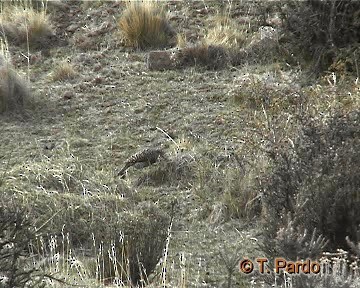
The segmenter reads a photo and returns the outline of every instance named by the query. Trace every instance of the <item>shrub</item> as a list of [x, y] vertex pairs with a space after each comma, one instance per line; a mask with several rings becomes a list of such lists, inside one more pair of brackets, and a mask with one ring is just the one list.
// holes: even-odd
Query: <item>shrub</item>
[[86, 196], [67, 193], [63, 194], [37, 193], [33, 191], [29, 193], [2, 193], [1, 205], [12, 205], [22, 208], [29, 222], [37, 228], [37, 238], [25, 240], [27, 246], [30, 241], [39, 245], [32, 245], [34, 254], [43, 254], [44, 243], [50, 243], [51, 239], [62, 238], [65, 234], [69, 240], [58, 244], [57, 250], [53, 252], [50, 256], [60, 252], [62, 257], [66, 257], [63, 252], [71, 250], [76, 254], [81, 251], [85, 251], [88, 256], [96, 256], [97, 264], [93, 269], [97, 272], [98, 280], [107, 281], [117, 278], [125, 282], [129, 280], [133, 283], [137, 283], [152, 273], [162, 254], [167, 236], [169, 223], [169, 217], [155, 205], [147, 202], [142, 202], [136, 205], [116, 194], [101, 194], [94, 196]]
[[283, 112], [287, 112], [295, 115], [302, 107], [306, 100], [305, 95], [298, 88], [285, 85], [279, 85], [274, 81], [262, 81], [256, 78], [250, 79], [245, 79], [238, 84], [233, 85], [229, 93], [234, 103], [246, 109], [250, 108], [259, 111], [267, 110], [265, 111], [272, 115], [279, 115]]
[[126, 45], [133, 47], [142, 49], [149, 48], [162, 48], [174, 45], [173, 44], [176, 39], [174, 30], [170, 25], [166, 17], [164, 10], [149, 0], [141, 3], [137, 2], [132, 2], [128, 4], [121, 17], [118, 23], [120, 29]]
[[26, 251], [31, 240], [35, 238], [35, 232], [25, 214], [21, 209], [8, 206], [0, 205], [0, 267], [1, 287], [39, 287], [43, 276], [40, 272], [27, 263], [24, 257], [27, 253]]
[[[360, 38], [359, 6], [358, 1], [336, 0], [315, 1], [311, 0], [305, 1], [295, 1], [291, 0], [281, 9], [285, 27], [285, 36], [282, 41], [289, 45], [289, 50], [291, 50], [300, 58], [311, 64], [311, 70], [317, 74], [329, 68], [334, 62], [339, 52], [339, 48], [350, 48], [354, 45], [358, 45]], [[356, 57], [352, 58], [353, 71], [356, 71], [355, 67], [356, 63]]]
[[339, 113], [323, 123], [319, 122], [323, 119], [303, 119], [303, 126], [299, 137], [294, 142], [293, 148], [273, 147], [269, 152], [273, 162], [273, 172], [268, 176], [263, 199], [266, 209], [265, 215], [268, 225], [269, 241], [273, 239], [279, 228], [286, 225], [284, 215], [290, 213], [295, 229], [311, 231], [315, 230], [329, 240], [329, 248], [334, 249], [347, 246], [345, 239], [348, 235], [353, 241], [358, 242], [358, 226], [360, 222], [360, 212], [358, 208], [360, 203], [359, 193], [360, 181], [360, 112], [356, 110], [348, 113]]

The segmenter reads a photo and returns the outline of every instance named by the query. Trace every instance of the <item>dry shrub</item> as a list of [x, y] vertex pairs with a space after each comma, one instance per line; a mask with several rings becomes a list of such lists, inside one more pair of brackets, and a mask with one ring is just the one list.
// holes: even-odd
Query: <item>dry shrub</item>
[[2, 10], [0, 16], [0, 20], [1, 32], [5, 38], [6, 37], [12, 41], [19, 44], [25, 43], [29, 43], [30, 46], [44, 40], [42, 39], [53, 35], [52, 29], [45, 8], [40, 11], [36, 10], [30, 6], [25, 4], [21, 5], [16, 5], [10, 4], [4, 6]]
[[25, 80], [18, 75], [2, 54], [0, 54], [0, 112], [10, 111], [17, 110], [22, 110], [24, 106], [24, 103], [29, 96], [29, 92], [26, 80]]
[[[285, 282], [292, 283], [291, 287], [297, 288], [312, 287], [326, 288], [324, 287], [336, 288], [340, 287], [345, 288], [354, 288], [359, 286], [357, 258], [348, 257], [349, 253], [340, 249], [335, 253], [331, 253], [323, 252], [327, 242], [323, 236], [318, 234], [316, 227], [311, 234], [308, 230], [297, 227], [294, 220], [289, 217], [284, 217], [284, 221], [285, 225], [279, 229], [274, 239], [270, 242], [264, 241], [263, 248], [270, 260], [280, 256], [287, 260], [298, 261], [305, 261], [307, 258], [320, 263], [321, 271], [319, 274], [313, 274], [307, 275], [303, 273], [295, 274], [281, 274], [275, 275], [272, 273], [266, 276], [262, 275], [260, 277], [270, 284], [274, 284], [274, 278], [276, 278], [276, 283], [281, 287], [286, 287]], [[273, 261], [269, 261], [269, 268], [273, 268]]]
[[0, 255], [1, 287], [44, 287], [39, 285], [41, 282], [43, 275], [33, 267], [27, 263], [24, 257], [27, 253], [28, 246], [30, 241], [35, 239], [35, 229], [31, 225], [24, 212], [19, 207], [15, 207], [6, 202], [6, 205], [0, 205]]
[[200, 43], [195, 45], [186, 47], [180, 50], [176, 57], [177, 67], [197, 66], [204, 67], [208, 69], [214, 69], [212, 70], [220, 69], [224, 68], [229, 63], [228, 54], [227, 50], [221, 46], [208, 45], [203, 43]]
[[268, 151], [273, 164], [272, 172], [265, 180], [265, 184], [263, 201], [265, 206], [264, 215], [266, 220], [268, 237], [266, 241], [271, 242], [280, 228], [288, 224], [284, 215], [290, 215], [294, 229], [301, 231], [308, 230], [311, 234], [314, 229], [329, 240], [329, 248], [334, 249], [347, 246], [345, 239], [348, 235], [353, 241], [358, 242], [360, 217], [359, 207], [360, 201], [358, 190], [360, 186], [360, 124], [360, 112], [357, 110], [349, 112], [336, 114], [326, 121], [320, 118], [303, 117], [303, 124], [298, 138], [293, 141], [293, 145], [274, 146]]
[[76, 72], [72, 64], [67, 62], [60, 62], [60, 63], [56, 65], [52, 75], [52, 80], [55, 81], [61, 81], [68, 80], [72, 79], [76, 77]]
[[[326, 70], [333, 64], [339, 52], [339, 49], [351, 49], [360, 42], [360, 23], [359, 19], [360, 11], [360, 6], [358, 1], [337, 0], [313, 1], [298, 1], [290, 0], [282, 8], [282, 17], [284, 21], [284, 36], [281, 42], [304, 63], [309, 63], [311, 67], [311, 71], [318, 74]], [[351, 70], [356, 71], [355, 67], [358, 57], [352, 57], [352, 66]]]
[[170, 25], [166, 17], [164, 10], [155, 3], [151, 1], [146, 1], [144, 2], [132, 2], [128, 4], [121, 17], [118, 23], [120, 29], [126, 45], [133, 47], [142, 49], [149, 48], [162, 48], [172, 46], [176, 40], [176, 34]]
[[59, 235], [68, 233], [71, 241], [70, 246], [73, 250], [81, 247], [85, 249], [91, 249], [93, 245], [92, 235], [98, 240], [106, 242], [114, 238], [114, 231], [120, 231], [119, 220], [117, 213], [118, 210], [126, 210], [129, 205], [121, 196], [108, 194], [93, 196], [76, 195], [68, 193], [61, 194], [31, 191], [30, 193], [24, 192], [15, 192], [2, 195], [1, 204], [8, 203], [22, 208], [28, 219], [32, 225], [38, 228], [38, 236], [48, 239], [50, 235]]

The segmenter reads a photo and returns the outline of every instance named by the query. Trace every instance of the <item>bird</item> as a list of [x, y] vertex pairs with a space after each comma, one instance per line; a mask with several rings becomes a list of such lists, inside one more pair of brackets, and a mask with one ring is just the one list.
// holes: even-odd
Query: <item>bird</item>
[[163, 158], [166, 159], [165, 151], [163, 149], [159, 148], [146, 148], [141, 151], [136, 153], [131, 156], [125, 161], [124, 166], [118, 173], [118, 174], [121, 178], [125, 178], [125, 174], [128, 168], [132, 167], [133, 166], [138, 169], [146, 167], [151, 165], [157, 162], [159, 158]]

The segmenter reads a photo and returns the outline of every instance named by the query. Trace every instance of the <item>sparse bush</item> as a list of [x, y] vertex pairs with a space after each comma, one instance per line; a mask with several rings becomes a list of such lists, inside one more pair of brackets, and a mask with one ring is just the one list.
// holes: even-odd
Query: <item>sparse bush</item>
[[245, 79], [242, 83], [236, 84], [233, 87], [229, 92], [235, 104], [237, 104], [244, 108], [248, 108], [260, 111], [266, 110], [267, 113], [276, 115], [285, 112], [295, 114], [301, 110], [303, 105], [306, 101], [305, 96], [299, 89], [286, 85], [280, 85], [274, 81], [272, 84], [271, 81], [263, 81], [255, 78], [253, 79]]
[[[339, 287], [348, 288], [353, 288], [358, 287], [359, 283], [358, 276], [358, 258], [348, 257], [349, 253], [339, 248], [336, 253], [328, 253], [323, 251], [329, 242], [323, 236], [318, 234], [316, 227], [312, 233], [297, 226], [295, 219], [291, 219], [290, 212], [282, 222], [286, 224], [278, 230], [274, 239], [266, 238], [262, 245], [262, 248], [270, 259], [273, 259], [280, 256], [288, 260], [295, 261], [305, 261], [309, 259], [316, 261], [320, 264], [320, 273], [307, 275], [302, 273], [293, 275], [289, 274], [281, 274], [268, 276], [260, 275], [268, 284], [272, 284], [276, 276], [278, 285], [284, 284], [284, 281], [291, 282], [294, 288], [330, 287], [335, 288]], [[269, 261], [270, 272], [274, 268], [272, 265], [273, 261]]]
[[150, 1], [144, 2], [132, 2], [128, 4], [121, 17], [118, 23], [120, 29], [126, 45], [133, 47], [142, 49], [149, 48], [162, 48], [172, 46], [175, 44], [176, 38], [176, 34], [170, 25], [166, 17], [164, 10], [155, 3]]
[[29, 91], [27, 86], [27, 82], [18, 75], [13, 68], [0, 53], [0, 112], [10, 111], [15, 110], [22, 110], [25, 102], [29, 95]]
[[19, 208], [15, 208], [8, 205], [4, 206], [0, 204], [0, 275], [1, 281], [0, 286], [5, 288], [22, 287], [42, 287], [41, 283], [43, 275], [33, 267], [31, 265], [24, 256], [27, 255], [28, 246], [31, 240], [35, 238], [35, 230], [31, 225], [24, 212]]
[[316, 228], [318, 234], [329, 240], [329, 248], [334, 249], [346, 246], [346, 235], [355, 241], [359, 241], [358, 236], [358, 226], [360, 222], [360, 213], [358, 208], [360, 203], [359, 195], [360, 179], [360, 130], [359, 126], [360, 116], [359, 110], [333, 116], [327, 123], [318, 123], [323, 119], [308, 119], [304, 121], [301, 134], [294, 142], [293, 148], [275, 147], [268, 152], [273, 160], [272, 174], [268, 177], [263, 199], [266, 208], [264, 211], [267, 223], [268, 241], [273, 239], [279, 228], [286, 226], [284, 215], [289, 213], [294, 222], [293, 228], [311, 231]]
[[[282, 41], [288, 48], [291, 51], [306, 63], [310, 63], [312, 72], [317, 74], [328, 69], [334, 62], [339, 54], [339, 49], [347, 48], [352, 49], [353, 45], [357, 46], [360, 41], [360, 24], [359, 17], [360, 13], [358, 1], [337, 0], [315, 1], [297, 1], [289, 0], [281, 10], [284, 23], [285, 36]], [[355, 72], [355, 65], [358, 65], [358, 58], [355, 53], [351, 59], [352, 64], [350, 69]]]

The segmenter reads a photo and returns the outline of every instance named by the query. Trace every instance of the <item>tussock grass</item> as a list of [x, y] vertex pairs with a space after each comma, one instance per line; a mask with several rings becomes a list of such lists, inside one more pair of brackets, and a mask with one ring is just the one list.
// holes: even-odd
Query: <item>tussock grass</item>
[[3, 35], [16, 43], [23, 44], [23, 43], [31, 45], [31, 44], [45, 36], [48, 36], [52, 34], [52, 30], [46, 11], [46, 2], [43, 2], [43, 7], [38, 11], [32, 7], [30, 2], [23, 1], [25, 2], [20, 2], [16, 5], [10, 1], [7, 5], [3, 5], [0, 15], [0, 27]]
[[2, 41], [0, 52], [0, 112], [10, 111], [17, 110], [22, 110], [25, 102], [29, 95], [29, 91], [27, 81], [18, 75], [15, 70], [10, 63], [10, 57], [5, 45]]
[[125, 44], [129, 46], [142, 49], [149, 48], [161, 48], [173, 45], [175, 40], [175, 34], [166, 17], [164, 10], [156, 3], [152, 1], [147, 1], [143, 2], [132, 2], [128, 4], [118, 22], [119, 29], [121, 30]]
[[242, 47], [245, 43], [247, 38], [246, 29], [235, 23], [236, 22], [227, 15], [223, 16], [218, 15], [212, 19], [214, 23], [209, 24], [209, 28], [206, 29], [204, 38], [196, 44], [188, 44], [186, 41], [186, 37], [180, 34], [177, 37], [178, 47], [182, 49], [177, 57], [177, 63], [179, 67], [194, 66], [201, 66], [215, 70], [224, 68], [230, 63], [232, 55]]
[[233, 19], [226, 15], [222, 16], [218, 15], [214, 20], [215, 24], [211, 25], [207, 30], [205, 34], [204, 40], [207, 45], [212, 45], [235, 49], [241, 48], [245, 43], [247, 39], [247, 32], [246, 28], [236, 23]]
[[70, 80], [75, 78], [77, 74], [72, 64], [65, 61], [61, 62], [56, 65], [52, 74], [52, 80], [55, 81], [61, 81]]

